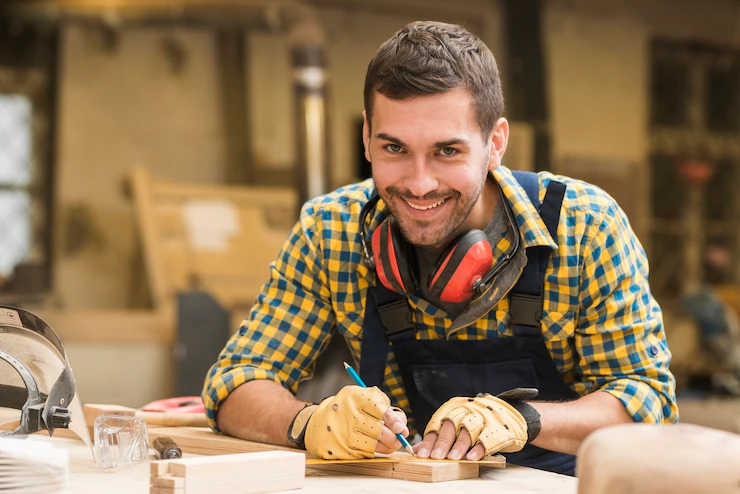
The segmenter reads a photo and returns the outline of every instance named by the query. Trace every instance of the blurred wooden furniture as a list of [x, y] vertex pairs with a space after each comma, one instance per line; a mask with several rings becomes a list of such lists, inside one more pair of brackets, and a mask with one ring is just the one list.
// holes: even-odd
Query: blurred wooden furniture
[[140, 240], [152, 309], [120, 310], [40, 310], [36, 313], [53, 327], [63, 341], [148, 343], [173, 344], [175, 340], [175, 298], [179, 291], [200, 290], [211, 294], [221, 306], [239, 316], [251, 307], [263, 283], [268, 279], [270, 263], [274, 260], [293, 224], [297, 201], [295, 191], [289, 188], [220, 186], [187, 184], [152, 178], [143, 167], [133, 169], [130, 182], [136, 225]]
[[290, 188], [258, 187], [211, 186], [182, 184], [152, 179], [144, 168], [136, 168], [132, 175], [132, 190], [136, 223], [141, 237], [146, 273], [153, 306], [157, 309], [166, 308], [171, 305], [177, 292], [192, 289], [199, 289], [211, 293], [222, 306], [229, 307], [252, 304], [261, 286], [269, 277], [269, 266], [282, 246], [295, 220], [296, 193]]

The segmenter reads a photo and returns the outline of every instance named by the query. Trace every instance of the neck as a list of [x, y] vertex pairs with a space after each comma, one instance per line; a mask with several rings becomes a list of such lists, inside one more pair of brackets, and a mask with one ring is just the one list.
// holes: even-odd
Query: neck
[[479, 202], [473, 209], [470, 214], [467, 221], [466, 230], [475, 229], [483, 230], [491, 219], [499, 203], [500, 192], [494, 178], [489, 174], [488, 178], [486, 181], [480, 197]]

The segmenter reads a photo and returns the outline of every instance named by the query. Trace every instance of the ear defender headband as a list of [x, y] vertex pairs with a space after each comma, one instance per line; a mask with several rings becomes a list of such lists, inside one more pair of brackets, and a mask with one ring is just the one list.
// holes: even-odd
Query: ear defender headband
[[[484, 292], [498, 273], [503, 269], [518, 251], [520, 244], [520, 234], [509, 205], [499, 187], [508, 222], [515, 234], [513, 246], [503, 259], [493, 266], [492, 250], [486, 234], [480, 230], [471, 230], [458, 235], [439, 256], [427, 278], [427, 283], [432, 295], [445, 302], [463, 302]], [[363, 206], [360, 217], [360, 230], [366, 265], [371, 269], [375, 269], [378, 279], [382, 285], [391, 290], [406, 295], [412, 295], [418, 292], [420, 275], [416, 272], [416, 259], [414, 247], [403, 236], [396, 220], [391, 214], [375, 229], [369, 242], [365, 221], [368, 214], [375, 208], [380, 198], [376, 191], [368, 202]]]

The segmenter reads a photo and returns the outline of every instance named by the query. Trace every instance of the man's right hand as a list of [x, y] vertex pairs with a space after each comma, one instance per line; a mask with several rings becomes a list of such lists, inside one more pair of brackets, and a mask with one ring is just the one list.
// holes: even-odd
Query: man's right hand
[[392, 453], [402, 446], [394, 433], [401, 433], [406, 437], [409, 433], [406, 423], [406, 416], [401, 410], [390, 408], [390, 399], [376, 387], [364, 388], [357, 386], [346, 386], [335, 396], [327, 398], [318, 405], [310, 405], [298, 412], [288, 430], [288, 438], [294, 443], [302, 445], [316, 457], [327, 459], [345, 459], [372, 458], [375, 452]]

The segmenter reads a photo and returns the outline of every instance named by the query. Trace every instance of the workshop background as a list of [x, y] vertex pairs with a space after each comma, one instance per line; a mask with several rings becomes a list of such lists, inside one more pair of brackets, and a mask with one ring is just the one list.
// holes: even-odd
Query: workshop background
[[[82, 401], [135, 406], [170, 396], [199, 394], [206, 369], [248, 310], [303, 200], [370, 175], [361, 151], [362, 90], [366, 66], [379, 45], [409, 21], [430, 19], [462, 24], [486, 42], [498, 59], [513, 136], [504, 163], [515, 169], [550, 170], [598, 184], [619, 200], [650, 257], [652, 290], [665, 311], [665, 326], [678, 383], [681, 420], [740, 432], [740, 262], [740, 205], [735, 191], [740, 183], [740, 2], [733, 0], [262, 0], [25, 0], [0, 3], [0, 303], [22, 307], [39, 315], [56, 330], [67, 350]], [[341, 365], [333, 363], [299, 392], [321, 398], [345, 383]], [[327, 358], [341, 363], [343, 342], [338, 340]]]

